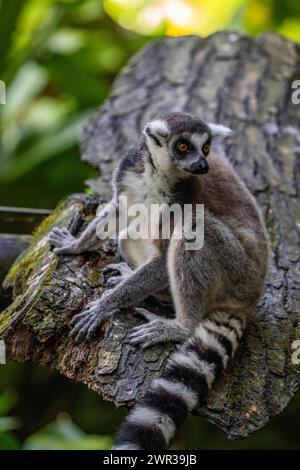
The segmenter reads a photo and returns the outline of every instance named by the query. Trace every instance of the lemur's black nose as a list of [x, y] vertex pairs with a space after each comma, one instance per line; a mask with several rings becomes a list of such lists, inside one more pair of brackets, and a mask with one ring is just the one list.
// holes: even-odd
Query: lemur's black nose
[[190, 171], [195, 174], [204, 174], [208, 172], [209, 168], [209, 166], [206, 160], [205, 159], [201, 159], [196, 162], [192, 163], [190, 167]]

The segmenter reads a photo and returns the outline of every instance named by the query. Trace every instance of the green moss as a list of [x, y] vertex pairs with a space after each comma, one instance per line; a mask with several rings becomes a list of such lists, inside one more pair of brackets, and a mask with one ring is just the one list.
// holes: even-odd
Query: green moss
[[[99, 283], [101, 279], [101, 270], [99, 270], [99, 268], [94, 267], [96, 268], [91, 269], [91, 270], [88, 274], [88, 280], [91, 286], [95, 287], [99, 286]], [[103, 288], [101, 291], [100, 291], [102, 295]]]
[[33, 233], [33, 239], [31, 240], [35, 240], [35, 241], [40, 238], [43, 234], [49, 230], [49, 229], [54, 223], [57, 219], [57, 210], [55, 210], [55, 211], [41, 222], [41, 223]]
[[[47, 272], [39, 286], [34, 296], [31, 300], [28, 306], [27, 305], [28, 312], [30, 311], [32, 307], [39, 299], [46, 286], [50, 283], [52, 276], [57, 264], [57, 259], [53, 258], [52, 262], [49, 265]], [[31, 326], [35, 329], [37, 329], [37, 323], [35, 318], [33, 322], [31, 322], [31, 317], [29, 313], [27, 313], [26, 318], [26, 325]]]
[[5, 287], [13, 286], [14, 296], [18, 294], [25, 286], [27, 282], [29, 277], [33, 271], [36, 267], [41, 257], [45, 250], [45, 247], [36, 247], [31, 245], [25, 252], [13, 265], [6, 277], [4, 284]]
[[[47, 236], [50, 228], [55, 225], [65, 225], [72, 219], [76, 205], [76, 201], [68, 201], [60, 204], [56, 210], [48, 217], [41, 224], [34, 233], [30, 246], [15, 262], [8, 273], [4, 282], [4, 288], [13, 288], [13, 294], [14, 302], [0, 315], [0, 331], [4, 329], [9, 322], [14, 320], [21, 310], [26, 308], [25, 322], [36, 329], [37, 326], [36, 319], [31, 321], [31, 313], [32, 308], [39, 299], [46, 286], [51, 285], [53, 273], [58, 263], [58, 257], [54, 256], [50, 251]], [[93, 272], [93, 279], [95, 283], [99, 283], [99, 275], [95, 272]]]
[[41, 257], [48, 248], [47, 244], [40, 244], [41, 241], [45, 235], [53, 225], [60, 225], [63, 221], [65, 225], [73, 214], [74, 206], [66, 206], [66, 202], [62, 202], [55, 210], [55, 211], [42, 222], [33, 234], [30, 246], [16, 261], [11, 268], [5, 279], [4, 284], [7, 288], [13, 286], [14, 290], [14, 294], [16, 294], [22, 290], [32, 272], [36, 267]]
[[0, 335], [8, 324], [13, 320], [14, 316], [14, 314], [18, 314], [18, 312], [22, 309], [24, 305], [24, 301], [21, 297], [17, 297], [14, 302], [10, 305], [9, 305], [7, 309], [2, 312], [1, 311], [0, 320]]
[[91, 360], [90, 358], [90, 363], [94, 371], [95, 370], [96, 370], [98, 366], [99, 362], [99, 351], [97, 347], [95, 350], [95, 353]]
[[[26, 281], [22, 278], [22, 287], [17, 278], [20, 276], [22, 277], [22, 274], [17, 271], [16, 278], [14, 282], [14, 290], [20, 290], [22, 295], [18, 295], [17, 291], [14, 294], [15, 299], [11, 305], [0, 315], [0, 334], [2, 330], [3, 331], [9, 322], [14, 320], [14, 317], [18, 315], [21, 310], [26, 307], [26, 313], [25, 320], [26, 324], [35, 328], [36, 328], [36, 321], [31, 323], [30, 318], [30, 312], [35, 304], [37, 302], [45, 288], [45, 286], [51, 282], [51, 278], [55, 269], [57, 262], [56, 257], [49, 265], [47, 272], [31, 300], [27, 303], [25, 299], [29, 296], [27, 294], [30, 290], [30, 284], [26, 292], [22, 289], [26, 287]], [[27, 281], [29, 276], [29, 271], [24, 271], [26, 276]], [[35, 265], [33, 262], [32, 264], [33, 268]], [[31, 267], [27, 267], [27, 269], [32, 269]]]
[[0, 335], [5, 328], [8, 324], [11, 319], [11, 316], [9, 314], [8, 310], [1, 314], [0, 319]]
[[[40, 239], [54, 224], [57, 225], [61, 220], [61, 216], [63, 216], [63, 218], [67, 217], [69, 215], [69, 211], [65, 211], [66, 205], [66, 201], [62, 201], [56, 208], [53, 213], [43, 220], [41, 223], [33, 233], [32, 243], [33, 243]], [[68, 208], [72, 211], [72, 207]]]
[[63, 361], [63, 357], [67, 346], [68, 340], [69, 340], [67, 335], [60, 338], [60, 342], [57, 348], [57, 364], [59, 364]]
[[16, 276], [21, 275], [26, 277], [27, 280], [29, 273], [34, 269], [36, 259], [35, 261], [28, 253], [28, 255], [23, 257], [13, 265], [5, 279], [5, 283], [11, 283], [15, 280]]
[[275, 229], [272, 225], [269, 229], [268, 234], [269, 232], [269, 238], [271, 247], [274, 251], [276, 249], [278, 245], [277, 238], [277, 234]]

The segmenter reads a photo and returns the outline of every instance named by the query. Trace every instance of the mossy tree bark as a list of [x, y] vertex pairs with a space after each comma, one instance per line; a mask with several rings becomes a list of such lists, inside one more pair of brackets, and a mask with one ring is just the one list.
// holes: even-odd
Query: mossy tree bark
[[[106, 324], [94, 342], [75, 345], [68, 335], [68, 323], [73, 314], [79, 312], [88, 301], [101, 295], [107, 286], [100, 268], [116, 258], [115, 247], [110, 243], [103, 244], [99, 251], [78, 256], [55, 256], [51, 251], [46, 237], [52, 225], [67, 226], [77, 235], [93, 216], [98, 202], [109, 199], [111, 175], [116, 162], [135, 141], [147, 121], [166, 111], [181, 110], [200, 115], [205, 119], [229, 125], [235, 132], [225, 145], [217, 143], [216, 150], [225, 154], [257, 199], [269, 229], [272, 251], [266, 288], [255, 317], [250, 325], [232, 366], [217, 386], [206, 404], [198, 412], [223, 429], [231, 438], [244, 437], [265, 424], [269, 418], [283, 410], [297, 389], [300, 375], [291, 359], [293, 341], [300, 338], [300, 288], [299, 249], [300, 208], [299, 200], [300, 105], [291, 104], [292, 81], [300, 77], [300, 51], [297, 45], [274, 34], [267, 34], [255, 39], [229, 32], [222, 32], [205, 39], [194, 37], [169, 38], [154, 42], [132, 59], [115, 81], [110, 98], [91, 119], [84, 130], [82, 138], [82, 155], [84, 160], [101, 168], [101, 177], [88, 183], [100, 196], [73, 196], [59, 206], [34, 235], [31, 246], [14, 265], [5, 282], [5, 288], [13, 290], [13, 303], [0, 316], [0, 337], [6, 340], [8, 356], [12, 360], [27, 361], [52, 367], [71, 379], [85, 383], [106, 399], [112, 400], [118, 405], [133, 403], [143, 395], [153, 377], [158, 376], [173, 346], [156, 347], [143, 352], [129, 345], [127, 339], [130, 329], [140, 321], [131, 311], [123, 311]], [[162, 314], [171, 314], [160, 305], [151, 305]]]

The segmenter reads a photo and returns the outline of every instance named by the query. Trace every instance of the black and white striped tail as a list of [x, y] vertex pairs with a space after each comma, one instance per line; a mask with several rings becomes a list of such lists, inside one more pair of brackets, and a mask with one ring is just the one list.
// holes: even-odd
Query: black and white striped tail
[[129, 414], [125, 422], [118, 433], [114, 450], [156, 450], [165, 449], [171, 442], [177, 429], [181, 426], [188, 414], [198, 406], [203, 404], [214, 383], [226, 368], [236, 349], [245, 329], [245, 322], [238, 315], [221, 312], [216, 312], [211, 317], [200, 324], [193, 337], [183, 344], [179, 351], [172, 354], [161, 377], [153, 381], [149, 390], [144, 397]]

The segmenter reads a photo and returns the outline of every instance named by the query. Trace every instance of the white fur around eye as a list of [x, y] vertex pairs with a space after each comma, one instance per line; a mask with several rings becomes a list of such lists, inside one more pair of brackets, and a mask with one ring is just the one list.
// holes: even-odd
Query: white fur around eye
[[169, 131], [167, 126], [165, 122], [161, 120], [157, 120], [150, 122], [145, 126], [144, 133], [146, 133], [146, 129], [149, 128], [150, 128], [151, 132], [155, 134], [157, 134], [163, 137], [165, 137], [168, 135]]
[[232, 130], [229, 128], [220, 124], [208, 123], [212, 136], [213, 137], [225, 137], [230, 135], [231, 133], [232, 135]]

